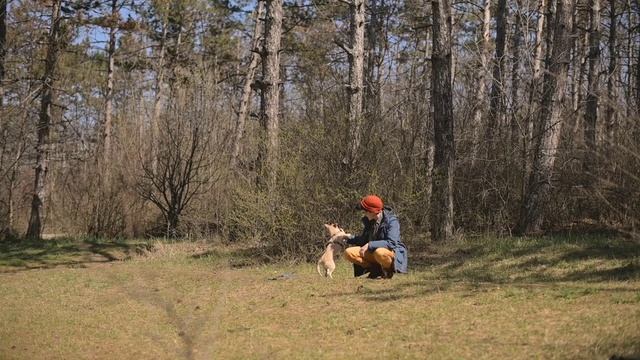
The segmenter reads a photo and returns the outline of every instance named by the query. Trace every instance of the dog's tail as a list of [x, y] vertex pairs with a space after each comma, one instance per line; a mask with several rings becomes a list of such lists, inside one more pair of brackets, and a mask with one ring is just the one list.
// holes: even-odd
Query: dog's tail
[[322, 266], [320, 261], [318, 261], [317, 265], [317, 269], [318, 273], [322, 276], [325, 277], [327, 276], [327, 269], [326, 269]]

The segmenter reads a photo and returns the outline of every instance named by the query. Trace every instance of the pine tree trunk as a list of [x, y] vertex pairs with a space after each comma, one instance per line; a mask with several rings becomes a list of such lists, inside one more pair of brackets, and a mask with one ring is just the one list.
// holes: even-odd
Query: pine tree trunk
[[[539, 7], [539, 16], [537, 22], [536, 28], [535, 51], [533, 69], [533, 79], [531, 88], [534, 89], [537, 85], [541, 76], [541, 72], [543, 57], [542, 55], [543, 51], [543, 35], [545, 22], [546, 8], [547, 8], [546, 1], [548, 0], [540, 0]], [[534, 96], [530, 96], [530, 102], [532, 97]]]
[[544, 33], [544, 38], [546, 51], [544, 60], [545, 60], [545, 68], [549, 70], [552, 59], [552, 53], [554, 38], [555, 26], [556, 12], [557, 2], [553, 0], [546, 0], [548, 1], [546, 9], [546, 17], [548, 20], [546, 24], [546, 30]]
[[454, 212], [453, 205], [454, 136], [453, 108], [451, 78], [452, 55], [451, 20], [451, 8], [449, 0], [432, 0], [433, 25], [432, 84], [432, 96], [434, 107], [434, 163], [431, 208], [431, 236], [434, 241], [446, 241], [452, 239], [454, 230], [453, 217]]
[[495, 57], [493, 65], [493, 78], [490, 96], [490, 103], [487, 128], [485, 134], [485, 139], [487, 146], [487, 153], [488, 157], [493, 157], [497, 134], [497, 126], [503, 123], [504, 111], [504, 76], [506, 40], [506, 29], [508, 14], [508, 10], [506, 4], [507, 0], [498, 0], [498, 6], [496, 16], [496, 48]]
[[375, 118], [382, 114], [382, 73], [381, 69], [383, 62], [383, 53], [385, 37], [383, 23], [385, 7], [385, 0], [370, 0], [368, 4], [370, 15], [370, 19], [366, 28], [367, 50], [366, 63], [365, 96], [363, 100], [366, 115]]
[[[637, 47], [635, 76], [636, 104], [636, 115], [640, 117], [640, 45], [636, 43]], [[640, 20], [640, 0], [635, 0], [636, 10], [637, 11], [636, 15], [636, 19]], [[637, 133], [640, 134], [640, 124], [636, 124]], [[638, 27], [637, 30], [640, 35], [640, 27]]]
[[575, 40], [573, 66], [572, 92], [573, 100], [573, 109], [575, 114], [573, 128], [571, 132], [571, 136], [577, 139], [580, 135], [580, 131], [583, 127], [584, 113], [586, 110], [586, 106], [582, 106], [586, 101], [584, 88], [585, 74], [588, 78], [589, 37], [588, 28], [589, 24], [583, 24], [575, 23], [573, 35]]
[[260, 0], [257, 7], [255, 17], [255, 24], [252, 41], [251, 55], [251, 59], [248, 66], [244, 81], [242, 96], [239, 109], [237, 122], [235, 127], [230, 164], [232, 168], [236, 168], [241, 147], [241, 142], [244, 132], [247, 115], [251, 104], [252, 86], [255, 77], [255, 73], [258, 65], [260, 54], [259, 45], [262, 32], [261, 29], [261, 24], [264, 11], [264, 1]]
[[537, 139], [534, 156], [533, 168], [528, 182], [527, 191], [523, 200], [522, 209], [516, 232], [520, 234], [536, 233], [540, 231], [543, 218], [543, 211], [549, 199], [551, 188], [551, 179], [554, 173], [554, 167], [563, 124], [562, 108], [565, 97], [565, 89], [569, 67], [571, 43], [569, 35], [571, 27], [571, 0], [557, 0], [557, 15], [554, 21], [554, 35], [552, 51], [548, 73], [544, 77], [543, 97], [539, 114], [537, 128]]
[[365, 16], [365, 11], [364, 0], [353, 0], [350, 2], [351, 22], [351, 41], [350, 48], [348, 52], [349, 62], [349, 84], [347, 88], [349, 96], [349, 142], [350, 146], [348, 152], [347, 163], [351, 169], [357, 160], [357, 155], [361, 145], [362, 127], [363, 92], [364, 50]]
[[108, 184], [111, 177], [110, 167], [113, 121], [113, 101], [114, 81], [115, 59], [116, 42], [117, 22], [118, 18], [117, 0], [112, 0], [111, 7], [111, 13], [109, 33], [109, 38], [107, 52], [108, 59], [107, 76], [107, 86], [105, 96], [105, 118], [103, 138], [104, 144], [102, 159], [102, 163], [104, 171], [104, 179]]
[[[3, 161], [4, 159], [4, 150], [6, 147], [7, 130], [6, 123], [6, 117], [4, 114], [4, 87], [5, 69], [6, 47], [6, 24], [7, 2], [6, 0], [0, 0], [0, 134], [2, 143], [2, 151], [0, 151], [0, 173], [4, 167]], [[0, 228], [0, 234], [6, 230], [11, 231], [13, 211], [13, 200], [12, 196], [13, 192], [13, 181], [11, 181], [9, 189], [7, 193], [8, 209], [6, 229]]]
[[617, 122], [617, 96], [616, 81], [618, 80], [617, 57], [617, 19], [615, 1], [611, 0], [610, 3], [610, 24], [608, 44], [609, 50], [609, 61], [607, 77], [607, 94], [608, 98], [605, 117], [605, 140], [608, 148], [613, 144], [615, 123]]
[[[543, 53], [545, 21], [548, 4], [546, 0], [540, 0], [538, 4], [538, 17], [536, 25], [536, 33], [534, 46], [533, 73], [529, 88], [529, 109], [526, 113], [531, 114], [536, 112], [534, 103], [538, 100], [538, 90], [541, 86], [540, 81], [543, 57]], [[522, 184], [521, 193], [523, 199], [526, 193], [526, 184], [530, 169], [531, 163], [530, 150], [532, 145], [534, 128], [534, 123], [531, 118], [533, 116], [527, 115], [525, 119], [523, 143], [521, 156], [522, 158]]]
[[[538, 92], [541, 87], [541, 72], [543, 60], [544, 60], [543, 55], [545, 32], [544, 34], [545, 24], [545, 20], [547, 17], [547, 9], [549, 5], [546, 0], [540, 0], [538, 10], [539, 15], [537, 20], [533, 63], [533, 73], [530, 86], [529, 99], [529, 105], [531, 108], [538, 98]], [[532, 139], [533, 129], [533, 122], [528, 122], [528, 139]]]
[[584, 117], [584, 134], [586, 150], [586, 155], [583, 166], [585, 170], [589, 171], [595, 163], [597, 151], [597, 140], [596, 135], [598, 111], [599, 99], [599, 84], [600, 58], [600, 0], [590, 0], [590, 5], [591, 9], [590, 16], [589, 41], [589, 49], [588, 62], [589, 66], [588, 75], [588, 90], [586, 100], [586, 107]]
[[266, 138], [264, 160], [264, 166], [268, 189], [275, 188], [277, 167], [279, 159], [279, 112], [280, 54], [283, 14], [283, 0], [266, 0], [265, 15], [266, 13], [265, 26], [265, 37], [264, 46], [262, 52], [262, 96], [264, 103], [262, 117], [262, 122], [266, 129]]
[[488, 63], [490, 46], [491, 0], [485, 0], [483, 14], [482, 35], [480, 45], [480, 68], [477, 74], [477, 83], [478, 89], [475, 98], [475, 104], [472, 119], [472, 133], [471, 156], [472, 166], [476, 163], [481, 134], [483, 113], [486, 101], [487, 87]]
[[26, 237], [31, 238], [40, 239], [42, 232], [42, 220], [44, 216], [46, 192], [46, 178], [48, 170], [50, 128], [52, 120], [52, 111], [54, 95], [55, 75], [61, 43], [61, 0], [52, 1], [52, 6], [51, 25], [47, 40], [47, 47], [44, 74], [42, 81], [41, 100], [37, 130], [36, 161], [35, 168], [34, 190], [32, 198], [31, 211]]
[[519, 99], [518, 95], [520, 83], [519, 71], [520, 63], [520, 47], [522, 35], [522, 15], [521, 10], [522, 4], [522, 0], [517, 0], [517, 10], [515, 14], [515, 24], [514, 33], [512, 39], [512, 53], [513, 59], [512, 63], [511, 86], [511, 111], [510, 126], [511, 130], [510, 135], [512, 148], [515, 148], [519, 140], [519, 136], [522, 132], [521, 131], [522, 126], [519, 121], [518, 110]]
[[571, 57], [572, 61], [570, 67], [570, 71], [572, 71], [571, 80], [571, 90], [572, 108], [575, 113], [578, 108], [578, 95], [580, 92], [578, 88], [578, 82], [576, 80], [580, 66], [581, 48], [579, 40], [580, 29], [578, 28], [579, 22], [579, 13], [578, 6], [581, 0], [575, 0], [576, 4], [572, 13], [572, 53]]
[[160, 40], [160, 46], [159, 50], [156, 80], [156, 87], [152, 119], [151, 120], [151, 151], [152, 172], [155, 174], [157, 170], [158, 163], [159, 139], [160, 134], [159, 129], [159, 123], [165, 95], [165, 86], [164, 82], [165, 72], [166, 43], [167, 39], [168, 25], [166, 21], [163, 21], [162, 28], [162, 36]]
[[[7, 4], [7, 0], [0, 0], [0, 113], [1, 115], [4, 108], [4, 87], [5, 69], [6, 47], [6, 35], [7, 31], [6, 24]], [[4, 121], [4, 116], [1, 116], [3, 119], [0, 119], [0, 128], [1, 130]]]
[[[631, 28], [628, 27], [626, 35], [627, 41], [626, 48], [627, 52], [626, 57], [626, 65], [627, 69], [626, 74], [626, 82], [623, 86], [625, 89], [625, 119], [632, 117], [633, 95], [633, 65], [632, 61], [635, 39], [633, 39], [633, 34]], [[633, 23], [634, 18], [630, 1], [628, 1], [626, 9], [627, 11], [627, 23]], [[627, 120], [623, 126], [626, 127], [630, 125]]]
[[[636, 103], [637, 111], [636, 115], [640, 117], [640, 44], [637, 50], [638, 51], [636, 59]], [[640, 20], [640, 0], [635, 0], [636, 8], [638, 12], [637, 16]], [[636, 127], [638, 130], [639, 135], [640, 133], [640, 125], [637, 124]], [[640, 33], [640, 26], [639, 31]]]

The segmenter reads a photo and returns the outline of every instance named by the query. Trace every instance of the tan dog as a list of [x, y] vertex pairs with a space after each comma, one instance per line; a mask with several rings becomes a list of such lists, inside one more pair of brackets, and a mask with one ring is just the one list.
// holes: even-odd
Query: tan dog
[[317, 271], [322, 276], [332, 278], [332, 274], [336, 267], [335, 260], [339, 257], [346, 246], [346, 238], [349, 234], [345, 233], [343, 229], [339, 228], [337, 224], [324, 224], [325, 229], [326, 229], [331, 237], [322, 256], [320, 258], [317, 263]]

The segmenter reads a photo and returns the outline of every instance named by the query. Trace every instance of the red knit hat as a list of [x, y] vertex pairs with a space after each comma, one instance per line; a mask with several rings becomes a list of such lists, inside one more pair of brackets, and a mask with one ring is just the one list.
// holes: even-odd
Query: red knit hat
[[361, 209], [369, 212], [377, 214], [381, 212], [383, 208], [383, 202], [379, 196], [373, 195], [368, 195], [361, 199], [360, 204]]

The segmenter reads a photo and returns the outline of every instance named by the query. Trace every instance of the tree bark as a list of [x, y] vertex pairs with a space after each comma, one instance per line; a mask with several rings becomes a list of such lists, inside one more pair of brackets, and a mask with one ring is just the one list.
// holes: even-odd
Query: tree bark
[[61, 0], [52, 1], [52, 6], [51, 25], [47, 39], [47, 47], [44, 74], [42, 80], [41, 101], [37, 131], [36, 160], [35, 169], [34, 188], [31, 206], [31, 212], [26, 237], [31, 238], [40, 239], [42, 232], [42, 220], [44, 216], [46, 192], [46, 178], [48, 170], [50, 129], [52, 118], [52, 112], [54, 93], [55, 75], [61, 43]]
[[597, 140], [596, 135], [599, 99], [599, 84], [600, 58], [600, 0], [590, 0], [590, 5], [591, 9], [590, 16], [589, 41], [588, 69], [588, 90], [586, 98], [586, 107], [584, 117], [584, 138], [586, 149], [586, 156], [582, 167], [588, 172], [595, 163], [597, 151]]
[[107, 52], [108, 59], [107, 66], [107, 84], [105, 96], [105, 117], [103, 139], [104, 145], [102, 157], [102, 163], [104, 167], [105, 174], [104, 178], [108, 182], [111, 176], [110, 171], [110, 166], [113, 122], [113, 99], [115, 60], [116, 37], [119, 15], [117, 5], [117, 0], [111, 0], [111, 11], [109, 33], [109, 38]]
[[363, 92], [364, 50], [365, 16], [365, 11], [364, 0], [353, 0], [349, 4], [350, 8], [351, 18], [350, 31], [351, 29], [351, 40], [350, 49], [347, 49], [349, 61], [349, 84], [346, 89], [349, 95], [349, 148], [347, 158], [347, 163], [351, 169], [357, 160], [357, 155], [361, 144], [362, 126]]
[[446, 241], [452, 239], [454, 230], [453, 215], [454, 215], [453, 202], [454, 137], [454, 128], [451, 74], [452, 59], [451, 16], [451, 8], [449, 0], [432, 0], [433, 33], [432, 76], [432, 96], [434, 107], [434, 161], [431, 209], [431, 236], [434, 241]]
[[485, 134], [485, 138], [487, 146], [487, 156], [492, 158], [495, 146], [497, 126], [503, 123], [504, 111], [504, 71], [505, 63], [504, 58], [506, 46], [506, 29], [508, 14], [508, 10], [506, 4], [507, 0], [498, 0], [498, 6], [496, 16], [496, 48], [495, 57], [493, 65], [493, 76], [490, 97], [490, 103], [487, 128]]
[[[544, 37], [545, 21], [548, 5], [547, 0], [540, 0], [538, 10], [539, 15], [537, 20], [533, 63], [533, 73], [530, 86], [529, 99], [529, 105], [532, 106], [538, 97], [538, 90], [540, 87], [541, 72], [543, 59]], [[532, 139], [533, 129], [533, 122], [527, 123], [528, 129], [528, 139]]]
[[255, 16], [255, 26], [252, 39], [251, 58], [247, 70], [244, 81], [242, 96], [239, 109], [237, 122], [235, 127], [230, 164], [232, 168], [236, 168], [241, 147], [241, 142], [244, 132], [247, 115], [251, 104], [252, 86], [255, 77], [255, 73], [258, 65], [260, 55], [259, 45], [262, 34], [261, 27], [261, 23], [264, 10], [264, 1], [259, 0]]
[[384, 28], [385, 4], [385, 0], [370, 0], [368, 4], [370, 15], [370, 19], [366, 29], [367, 47], [365, 88], [364, 86], [365, 96], [363, 100], [366, 115], [374, 118], [381, 115], [382, 111], [382, 73], [381, 69], [384, 56], [383, 52], [385, 47], [384, 42], [386, 39]]
[[608, 98], [605, 117], [605, 138], [607, 147], [610, 147], [613, 143], [615, 125], [617, 121], [617, 90], [615, 87], [615, 83], [618, 78], [617, 59], [617, 18], [615, 0], [610, 0], [610, 24], [608, 44], [609, 50], [609, 60], [607, 78], [607, 94]]
[[[6, 24], [7, 4], [7, 0], [0, 0], [0, 114], [4, 107], [4, 86], [5, 70], [6, 48], [6, 35], [7, 31]], [[3, 120], [0, 120], [0, 130], [3, 126], [4, 116], [1, 116]]]
[[475, 102], [474, 111], [472, 117], [472, 133], [471, 156], [472, 166], [476, 163], [481, 134], [483, 113], [486, 101], [487, 87], [488, 64], [490, 45], [491, 0], [485, 0], [483, 12], [483, 16], [482, 35], [480, 41], [480, 68], [477, 74], [477, 83], [478, 89], [475, 98]]
[[537, 139], [534, 156], [533, 168], [528, 182], [527, 191], [523, 200], [521, 213], [516, 232], [520, 234], [536, 233], [540, 231], [543, 218], [543, 210], [549, 199], [551, 188], [551, 179], [554, 173], [554, 167], [563, 124], [562, 107], [565, 96], [565, 89], [569, 67], [571, 43], [569, 35], [571, 24], [571, 0], [557, 0], [557, 15], [554, 21], [554, 38], [549, 70], [544, 79], [544, 86], [542, 104], [538, 120]]
[[522, 0], [517, 0], [517, 9], [514, 15], [515, 17], [515, 24], [514, 33], [512, 39], [512, 57], [511, 92], [511, 115], [510, 124], [511, 132], [510, 136], [511, 140], [511, 145], [514, 149], [520, 138], [522, 124], [519, 122], [518, 111], [519, 98], [518, 95], [520, 83], [519, 71], [520, 63], [520, 48], [522, 33], [522, 14], [521, 10], [522, 4]]
[[266, 138], [264, 160], [264, 168], [266, 171], [267, 189], [274, 189], [277, 177], [277, 167], [279, 159], [279, 99], [280, 93], [279, 89], [280, 81], [280, 54], [283, 14], [283, 0], [266, 0], [265, 12], [266, 16], [265, 21], [265, 38], [262, 53], [262, 96], [264, 103], [262, 117], [262, 122], [266, 129]]
[[555, 0], [547, 0], [546, 17], [548, 20], [546, 24], [546, 30], [544, 33], [544, 38], [546, 50], [545, 57], [545, 63], [546, 69], [549, 69], [552, 59], [552, 52], [554, 39], [555, 25], [555, 20], [551, 19], [556, 19], [557, 3]]
[[156, 92], [154, 102], [153, 115], [151, 121], [151, 152], [152, 170], [155, 174], [156, 170], [157, 172], [159, 139], [159, 120], [165, 95], [165, 88], [164, 81], [165, 71], [164, 67], [168, 26], [167, 21], [163, 20], [162, 36], [160, 40], [159, 58], [158, 60], [156, 82]]
[[[633, 88], [633, 64], [632, 60], [635, 41], [631, 27], [629, 26], [626, 33], [627, 42], [626, 47], [627, 51], [626, 58], [626, 65], [627, 69], [626, 74], [626, 82], [623, 86], [625, 89], [625, 119], [632, 117], [633, 95], [634, 95]], [[634, 17], [632, 10], [631, 0], [629, 0], [626, 5], [627, 17], [627, 21], [629, 24], [633, 23]], [[623, 126], [627, 127], [629, 123], [627, 120]]]
[[[636, 103], [637, 111], [636, 115], [640, 116], [640, 46], [638, 46], [637, 52], [636, 63]], [[640, 19], [640, 0], [635, 0], [636, 6], [638, 19]], [[640, 125], [636, 125], [637, 130], [640, 135]], [[640, 33], [640, 27], [639, 30]]]
[[[7, 2], [6, 0], [0, 0], [0, 140], [2, 143], [0, 154], [0, 174], [3, 170], [4, 166], [3, 162], [6, 147], [7, 131], [6, 116], [4, 113], [4, 87], [5, 69], [6, 47], [6, 24]], [[13, 181], [11, 181], [10, 186], [7, 193], [8, 197], [8, 209], [6, 230], [10, 232], [12, 227], [13, 205], [13, 200], [12, 196], [13, 192]], [[0, 228], [0, 235], [5, 229]]]
[[543, 34], [545, 22], [545, 17], [547, 5], [546, 4], [546, 0], [540, 0], [539, 7], [539, 16], [537, 22], [536, 29], [535, 52], [533, 68], [533, 83], [532, 90], [539, 81], [541, 73], [541, 69], [543, 58], [542, 54], [543, 50]]
[[[581, 18], [577, 17], [572, 35], [575, 41], [573, 53], [573, 57], [572, 96], [572, 108], [575, 113], [573, 127], [571, 134], [572, 138], [576, 138], [580, 135], [580, 131], [583, 127], [584, 113], [586, 110], [586, 106], [581, 106], [583, 103], [586, 104], [586, 92], [583, 91], [585, 79], [585, 75], [588, 77], [589, 39], [589, 19], [585, 19], [586, 23], [581, 23]], [[587, 1], [585, 7], [589, 6]], [[580, 6], [576, 4], [576, 9]], [[588, 79], [587, 80], [586, 80], [588, 88]]]
[[[536, 32], [534, 48], [533, 69], [533, 73], [529, 88], [529, 109], [528, 114], [535, 113], [534, 103], [538, 100], [538, 90], [541, 86], [540, 82], [543, 57], [543, 53], [545, 21], [548, 4], [546, 0], [540, 0], [538, 4], [538, 17], [536, 25]], [[534, 127], [534, 123], [529, 115], [525, 119], [525, 134], [523, 138], [522, 157], [522, 189], [521, 187], [522, 198], [524, 198], [526, 191], [526, 186], [527, 178], [530, 172], [531, 160], [530, 155], [530, 149], [532, 145]]]

